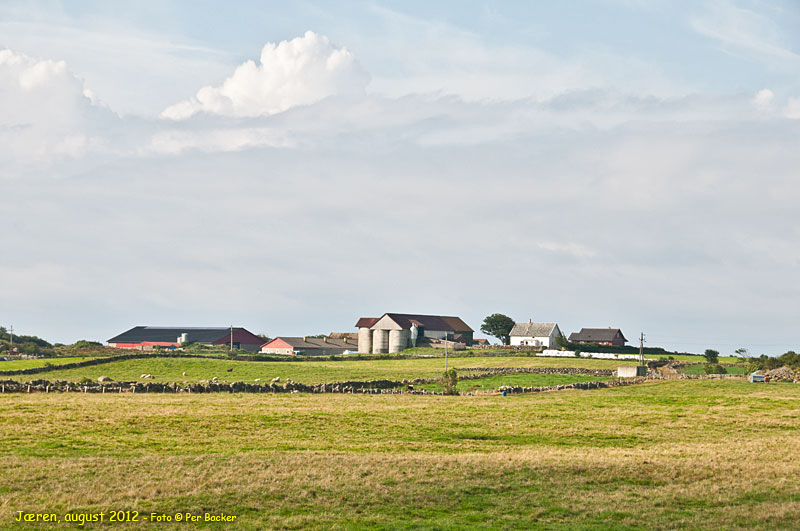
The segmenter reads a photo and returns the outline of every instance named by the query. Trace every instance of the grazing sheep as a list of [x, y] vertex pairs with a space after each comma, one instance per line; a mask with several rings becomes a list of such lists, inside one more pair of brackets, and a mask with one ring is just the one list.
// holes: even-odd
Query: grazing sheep
[[231, 368], [229, 368], [228, 367], [227, 372], [232, 372], [233, 370], [232, 366]]
[[260, 378], [257, 378], [253, 381], [258, 382], [262, 381], [261, 380]]
[[182, 374], [185, 378], [187, 375], [186, 371], [183, 371]]
[[280, 377], [276, 377], [272, 379], [271, 382], [275, 383], [279, 383], [281, 380], [281, 378]]
[[218, 377], [214, 376], [216, 377], [213, 377], [211, 381], [214, 383], [218, 382]]

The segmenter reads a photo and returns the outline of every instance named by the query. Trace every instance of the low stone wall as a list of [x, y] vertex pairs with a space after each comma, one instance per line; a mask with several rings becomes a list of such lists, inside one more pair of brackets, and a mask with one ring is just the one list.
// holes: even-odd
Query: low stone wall
[[459, 374], [459, 379], [463, 380], [481, 378], [498, 375], [514, 374], [523, 373], [553, 375], [584, 375], [600, 377], [610, 377], [615, 375], [615, 370], [611, 369], [564, 368], [552, 367], [522, 367], [490, 368], [476, 367], [474, 368], [457, 368], [456, 370]]
[[[61, 393], [70, 392], [104, 394], [110, 393], [307, 393], [411, 394], [420, 395], [440, 395], [444, 393], [413, 388], [415, 384], [435, 383], [439, 379], [416, 379], [399, 381], [387, 380], [361, 381], [348, 381], [310, 385], [294, 382], [280, 384], [271, 382], [266, 384], [241, 382], [226, 383], [216, 382], [180, 383], [140, 382], [136, 381], [122, 382], [96, 382], [86, 383], [62, 381], [35, 380], [28, 382], [19, 382], [12, 380], [0, 380], [0, 393]], [[494, 394], [504, 391], [508, 393], [530, 393], [550, 391], [601, 389], [664, 380], [689, 379], [743, 379], [742, 375], [691, 375], [681, 374], [673, 377], [665, 377], [657, 375], [649, 375], [645, 377], [584, 382], [546, 386], [525, 387], [521, 386], [502, 386], [492, 391], [481, 391], [462, 393], [467, 395]], [[472, 379], [484, 376], [470, 375], [461, 379]], [[511, 370], [499, 374], [512, 374]]]
[[519, 393], [531, 393], [551, 391], [570, 390], [583, 390], [607, 388], [631, 385], [644, 383], [651, 380], [645, 376], [638, 378], [629, 378], [616, 380], [585, 382], [578, 382], [570, 384], [564, 384], [548, 386], [531, 387], [515, 386], [501, 386], [494, 392]]
[[291, 393], [295, 392], [312, 393], [363, 393], [378, 394], [388, 392], [397, 392], [398, 388], [405, 388], [402, 382], [387, 380], [363, 381], [350, 381], [310, 385], [294, 382], [288, 382], [284, 384], [271, 383], [265, 384], [241, 382], [226, 383], [218, 382], [180, 383], [142, 382], [135, 381], [125, 382], [96, 382], [86, 383], [62, 381], [35, 380], [28, 382], [18, 382], [11, 380], [0, 381], [0, 393], [51, 392], [114, 393], [217, 393], [221, 392], [236, 393]]

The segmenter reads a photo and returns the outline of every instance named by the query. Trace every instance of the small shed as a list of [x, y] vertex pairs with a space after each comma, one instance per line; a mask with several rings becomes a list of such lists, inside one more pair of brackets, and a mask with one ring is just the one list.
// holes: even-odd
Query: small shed
[[765, 374], [761, 373], [759, 372], [761, 371], [756, 371], [752, 373], [751, 373], [748, 378], [751, 383], [766, 383], [765, 380]]
[[620, 378], [628, 378], [646, 376], [647, 371], [647, 367], [639, 365], [637, 366], [622, 366], [618, 367], [617, 372], [617, 376]]

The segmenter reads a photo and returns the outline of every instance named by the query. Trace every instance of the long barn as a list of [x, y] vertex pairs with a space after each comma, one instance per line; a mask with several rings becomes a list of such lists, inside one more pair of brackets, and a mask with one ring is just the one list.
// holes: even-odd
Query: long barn
[[175, 348], [185, 343], [194, 343], [212, 346], [225, 346], [230, 347], [232, 333], [233, 348], [257, 352], [264, 343], [264, 339], [240, 327], [214, 327], [210, 328], [194, 327], [171, 327], [137, 326], [108, 340], [109, 347], [143, 350], [149, 350], [155, 347]]

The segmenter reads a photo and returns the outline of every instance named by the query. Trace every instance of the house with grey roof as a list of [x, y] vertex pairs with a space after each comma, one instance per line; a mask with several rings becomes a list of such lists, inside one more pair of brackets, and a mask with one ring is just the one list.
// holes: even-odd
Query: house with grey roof
[[570, 334], [569, 341], [573, 343], [606, 345], [617, 346], [623, 346], [627, 341], [619, 328], [582, 328], [580, 332]]
[[533, 322], [530, 320], [527, 322], [516, 323], [510, 333], [510, 346], [556, 348], [558, 338], [563, 336], [557, 324], [553, 322]]
[[291, 337], [281, 336], [273, 339], [261, 346], [260, 353], [269, 354], [292, 355], [320, 356], [325, 355], [338, 355], [356, 352], [358, 347], [357, 339], [348, 336], [342, 337], [334, 337], [330, 336], [318, 337]]

